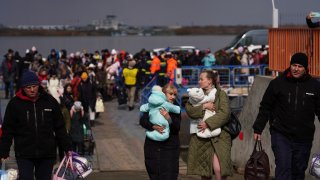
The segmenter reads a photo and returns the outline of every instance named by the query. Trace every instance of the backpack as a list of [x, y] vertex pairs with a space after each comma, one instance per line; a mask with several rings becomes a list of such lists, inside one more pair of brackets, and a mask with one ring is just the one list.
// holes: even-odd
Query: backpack
[[[262, 148], [261, 142], [260, 140], [256, 140], [252, 154], [251, 154], [249, 159], [246, 164], [244, 176], [245, 180], [267, 180], [269, 179], [270, 171], [269, 159], [268, 156]], [[257, 151], [257, 147], [258, 145], [258, 149]]]
[[225, 126], [227, 131], [231, 136], [231, 138], [232, 140], [236, 138], [239, 134], [241, 130], [241, 124], [237, 116], [234, 112], [231, 112], [231, 114], [228, 122]]

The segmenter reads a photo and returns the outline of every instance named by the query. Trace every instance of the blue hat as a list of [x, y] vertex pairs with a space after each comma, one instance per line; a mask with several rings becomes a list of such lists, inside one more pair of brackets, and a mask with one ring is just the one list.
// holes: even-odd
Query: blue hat
[[25, 71], [27, 72], [24, 72], [20, 81], [21, 85], [21, 87], [25, 87], [31, 85], [38, 85], [40, 84], [39, 79], [35, 72], [29, 71]]

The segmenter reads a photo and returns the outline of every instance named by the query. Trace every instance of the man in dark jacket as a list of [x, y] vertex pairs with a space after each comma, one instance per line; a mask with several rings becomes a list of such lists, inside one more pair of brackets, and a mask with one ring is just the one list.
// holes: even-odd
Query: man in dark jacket
[[28, 71], [23, 74], [23, 75], [20, 81], [21, 89], [17, 92], [15, 97], [10, 100], [7, 106], [4, 118], [4, 122], [2, 127], [3, 133], [0, 139], [0, 154], [1, 160], [7, 159], [9, 156], [10, 148], [12, 144], [12, 140], [14, 140], [14, 149], [18, 167], [19, 175], [19, 179], [34, 179], [34, 177], [38, 180], [50, 180], [51, 178], [53, 166], [56, 158], [57, 144], [66, 152], [71, 151], [71, 142], [67, 134], [64, 124], [63, 116], [58, 103], [53, 97], [45, 92], [39, 85], [39, 81], [37, 76], [34, 72]]
[[292, 56], [289, 68], [280, 76], [271, 81], [266, 91], [260, 104], [259, 112], [256, 120], [253, 125], [254, 133], [254, 138], [260, 140], [261, 138], [261, 134], [268, 120], [270, 125], [271, 142], [276, 164], [275, 175], [275, 180], [294, 179], [304, 179], [305, 171], [307, 168], [315, 130], [314, 120], [316, 114], [319, 119], [320, 111], [320, 83], [308, 74], [308, 58], [306, 54], [302, 53], [297, 53]]

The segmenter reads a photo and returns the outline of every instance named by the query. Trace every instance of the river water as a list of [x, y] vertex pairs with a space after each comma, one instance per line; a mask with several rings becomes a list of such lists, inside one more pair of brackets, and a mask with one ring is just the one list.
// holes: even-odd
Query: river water
[[57, 50], [66, 49], [69, 53], [85, 49], [89, 52], [94, 52], [95, 50], [108, 49], [110, 50], [114, 48], [118, 50], [125, 50], [131, 53], [134, 53], [139, 51], [143, 48], [150, 50], [154, 48], [166, 47], [171, 46], [180, 46], [185, 45], [194, 46], [201, 50], [203, 50], [210, 47], [213, 52], [225, 46], [230, 43], [235, 36], [229, 35], [213, 35], [211, 36], [150, 36], [146, 37], [142, 36], [125, 36], [121, 37], [99, 36], [75, 36], [77, 37], [72, 36], [44, 37], [39, 36], [5, 37], [0, 37], [0, 55], [4, 55], [9, 48], [20, 52], [20, 55], [24, 56], [26, 49], [31, 49], [32, 46], [36, 46], [38, 51], [45, 56], [49, 54], [50, 50], [53, 48]]

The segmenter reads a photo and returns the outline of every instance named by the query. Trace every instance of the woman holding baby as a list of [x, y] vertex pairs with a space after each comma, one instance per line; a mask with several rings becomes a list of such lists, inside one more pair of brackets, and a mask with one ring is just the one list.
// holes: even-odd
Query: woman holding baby
[[[160, 113], [168, 122], [170, 131], [168, 139], [162, 141], [158, 141], [146, 136], [144, 146], [145, 165], [149, 176], [150, 180], [174, 180], [178, 179], [179, 169], [179, 164], [180, 144], [179, 135], [181, 119], [181, 113], [171, 113], [164, 109], [160, 109]], [[140, 119], [140, 125], [148, 131], [156, 131], [159, 133], [163, 134], [166, 128], [160, 125], [151, 123], [149, 113], [145, 111]], [[173, 84], [167, 84], [161, 89], [164, 94], [167, 102], [168, 102], [176, 105], [177, 89]]]
[[[221, 128], [221, 133], [216, 136], [206, 138], [200, 137], [195, 133], [191, 134], [188, 154], [187, 173], [189, 175], [200, 175], [202, 180], [209, 179], [214, 175], [216, 180], [227, 179], [227, 176], [232, 176], [231, 149], [231, 137], [227, 131], [222, 127], [228, 122], [230, 114], [229, 100], [227, 95], [219, 86], [219, 78], [218, 73], [211, 70], [205, 70], [201, 72], [199, 80], [199, 86], [207, 96], [211, 91], [216, 90], [214, 102], [206, 102], [199, 106], [194, 106], [188, 101], [186, 104], [186, 112], [191, 119], [199, 119], [197, 126], [199, 132], [204, 132], [206, 129], [213, 130]], [[206, 109], [215, 112], [215, 114], [203, 120]]]

